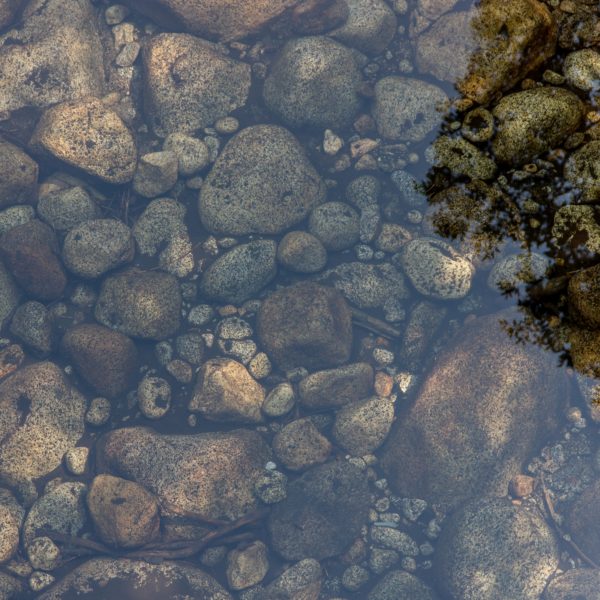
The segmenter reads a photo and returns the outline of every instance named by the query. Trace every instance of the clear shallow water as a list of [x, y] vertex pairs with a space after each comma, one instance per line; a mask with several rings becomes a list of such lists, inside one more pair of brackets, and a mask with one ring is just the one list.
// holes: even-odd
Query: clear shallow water
[[[371, 363], [382, 376], [381, 381], [395, 380], [391, 394], [395, 400], [396, 423], [383, 448], [387, 449], [393, 442], [394, 431], [415, 416], [413, 406], [427, 394], [423, 390], [438, 386], [442, 391], [453, 375], [451, 358], [445, 380], [438, 375], [435, 367], [458, 348], [469, 353], [469, 348], [459, 345], [466, 335], [464, 327], [480, 316], [494, 314], [507, 307], [517, 307], [504, 328], [515, 344], [515, 357], [534, 349], [522, 350], [521, 342], [538, 345], [551, 364], [564, 373], [566, 383], [559, 378], [562, 396], [547, 411], [556, 410], [559, 421], [548, 425], [547, 434], [524, 429], [515, 437], [531, 435], [530, 450], [518, 466], [513, 464], [513, 475], [528, 474], [536, 478], [535, 494], [521, 501], [526, 509], [539, 515], [559, 544], [559, 552], [555, 551], [554, 565], [564, 569], [600, 562], [600, 556], [581, 550], [579, 543], [558, 542], [558, 537], [569, 530], [560, 518], [587, 486], [596, 480], [595, 463], [597, 429], [577, 385], [575, 373], [569, 368], [571, 340], [565, 327], [575, 321], [566, 296], [567, 279], [583, 267], [594, 264], [594, 254], [580, 247], [554, 243], [552, 228], [555, 213], [560, 206], [580, 201], [580, 191], [564, 181], [562, 166], [576, 145], [564, 153], [544, 152], [513, 167], [501, 166], [487, 184], [504, 193], [504, 199], [487, 212], [462, 213], [438, 195], [453, 185], [464, 185], [472, 179], [467, 173], [452, 174], [449, 169], [432, 167], [426, 160], [429, 148], [444, 135], [459, 138], [457, 126], [462, 122], [466, 110], [448, 109], [438, 114], [439, 123], [418, 141], [384, 140], [376, 130], [368, 131], [363, 137], [378, 139], [381, 144], [371, 152], [372, 162], [362, 161], [370, 169], [358, 170], [354, 159], [345, 170], [337, 170], [336, 163], [346, 153], [354, 136], [361, 137], [352, 127], [331, 127], [346, 143], [335, 157], [323, 153], [323, 127], [294, 126], [279, 118], [263, 104], [262, 96], [263, 80], [255, 75], [246, 106], [234, 112], [242, 129], [256, 124], [273, 123], [285, 126], [297, 137], [312, 164], [328, 184], [327, 200], [348, 201], [347, 186], [359, 176], [369, 175], [376, 178], [382, 187], [377, 199], [382, 224], [401, 224], [413, 239], [429, 235], [452, 243], [457, 255], [474, 265], [474, 274], [464, 298], [443, 300], [419, 292], [406, 276], [405, 267], [399, 257], [403, 250], [382, 253], [363, 262], [370, 264], [392, 264], [402, 272], [409, 293], [398, 302], [405, 314], [386, 322], [386, 312], [381, 306], [360, 308], [371, 317], [366, 321], [354, 315], [353, 342], [350, 362], [361, 360]], [[402, 492], [391, 481], [386, 491], [381, 464], [376, 461], [369, 472], [371, 492], [376, 496], [378, 515], [372, 514], [364, 521], [389, 525], [409, 535], [419, 544], [431, 544], [433, 555], [425, 546], [413, 558], [410, 551], [401, 553], [396, 563], [375, 573], [372, 567], [374, 542], [372, 534], [365, 536], [364, 549], [359, 542], [353, 548], [358, 558], [334, 556], [321, 561], [327, 573], [322, 588], [322, 598], [367, 598], [388, 571], [405, 569], [435, 588], [442, 598], [461, 597], [459, 592], [452, 592], [439, 567], [435, 527], [440, 522], [443, 532], [446, 513], [451, 512], [427, 484], [408, 497], [428, 500], [427, 508], [414, 519]], [[144, 370], [149, 369], [168, 380], [172, 387], [172, 406], [166, 416], [152, 423], [140, 413], [131, 394], [121, 394], [113, 403], [114, 408], [109, 423], [99, 428], [88, 427], [79, 444], [89, 446], [92, 453], [84, 476], [74, 477], [61, 469], [37, 481], [38, 494], [54, 476], [89, 482], [94, 474], [103, 469], [95, 461], [95, 445], [100, 436], [118, 427], [136, 425], [151, 426], [160, 433], [185, 434], [209, 431], [227, 431], [241, 427], [239, 422], [212, 422], [199, 418], [194, 426], [190, 424], [187, 405], [196, 380], [186, 385], [175, 381], [157, 360], [154, 342], [135, 340]], [[355, 115], [372, 113], [373, 85], [385, 76], [398, 74], [399, 61], [414, 61], [417, 34], [411, 35], [415, 20], [414, 6], [410, 5], [406, 14], [397, 15], [398, 23], [405, 31], [396, 34], [384, 51], [364, 61], [362, 72], [367, 82]], [[548, 257], [549, 267], [544, 276], [499, 290], [490, 288], [487, 282], [492, 265], [511, 253], [525, 254], [535, 252]], [[196, 208], [198, 191], [183, 187], [181, 183], [163, 195], [176, 198], [187, 207], [185, 221], [193, 247], [197, 269], [186, 280], [197, 282], [213, 259], [205, 242], [210, 234], [200, 224]], [[258, 428], [268, 441], [285, 425], [298, 418], [313, 415], [320, 432], [334, 444], [328, 460], [347, 460], [348, 453], [334, 436], [334, 410], [310, 411], [298, 404], [293, 411], [282, 417], [269, 419]], [[129, 185], [120, 188], [98, 183], [95, 179], [84, 176], [84, 182], [101, 190], [110, 201], [102, 208], [103, 215], [118, 218], [132, 227], [147, 206], [147, 200], [132, 192]], [[467, 412], [461, 422], [460, 411], [448, 414], [457, 420], [457, 446], [448, 450], [456, 453], [455, 462], [461, 466], [465, 449], [475, 448], [484, 428], [493, 439], [496, 419], [500, 433], [515, 406], [509, 403], [505, 412], [491, 413], [484, 427]], [[502, 355], [497, 363], [492, 349], [484, 348], [491, 356], [480, 368], [499, 365], [498, 376], [478, 370], [476, 361], [467, 358], [457, 367], [474, 367], [459, 374], [465, 381], [465, 389], [476, 388], [480, 379], [482, 394], [493, 382], [500, 397], [511, 384], [510, 360], [502, 343]], [[441, 315], [435, 335], [429, 336], [427, 322], [416, 333], [425, 341], [423, 351], [412, 362], [402, 357], [407, 328], [417, 304], [428, 301], [434, 313]], [[504, 81], [497, 93], [517, 91], [530, 85], [524, 79], [548, 83], [543, 75], [547, 68], [561, 73], [564, 56], [575, 49], [576, 45], [558, 50], [543, 63], [516, 77], [510, 86]], [[37, 116], [23, 109], [2, 122], [4, 135], [19, 146], [28, 138]], [[63, 314], [54, 321], [53, 334], [57, 339], [77, 322], [93, 322], [93, 307], [81, 308], [66, 300]], [[287, 564], [272, 548], [268, 531], [261, 520], [249, 532], [269, 546], [270, 569], [264, 581], [268, 584]], [[289, 32], [276, 30], [262, 36], [265, 51], [261, 57], [268, 73]], [[277, 288], [310, 278], [280, 267], [276, 278], [250, 297], [264, 298]], [[370, 571], [369, 581], [356, 591], [338, 586], [350, 563]], [[436, 85], [452, 99], [457, 97], [454, 82], [443, 82], [415, 65], [412, 72], [400, 71], [401, 75]], [[474, 228], [484, 241], [486, 251], [484, 259], [457, 238], [456, 220], [460, 222], [458, 233]], [[326, 269], [357, 260], [353, 242], [346, 250], [328, 252]], [[137, 141], [139, 154], [160, 148], [153, 133], [139, 132]], [[396, 186], [391, 175], [399, 170], [408, 172], [418, 184], [417, 197], [406, 184]], [[71, 368], [69, 378], [88, 400], [98, 394]], [[267, 391], [286, 379], [286, 373], [274, 367], [272, 373], [261, 381]], [[58, 162], [39, 157], [41, 182], [56, 171]], [[478, 493], [464, 500], [499, 492], [493, 485], [487, 486], [484, 475], [476, 476]], [[433, 227], [426, 222], [433, 209], [450, 210], [450, 222], [443, 220]], [[198, 294], [184, 299], [184, 311], [195, 304], [208, 302], [218, 309], [223, 303], [209, 301]], [[597, 109], [594, 94], [575, 90], [590, 113]], [[216, 344], [205, 349], [202, 361], [223, 356], [226, 352]], [[138, 251], [133, 263], [154, 270], [158, 259], [140, 256]], [[583, 120], [576, 133], [587, 133], [580, 143], [592, 139], [592, 120]], [[224, 562], [208, 569], [223, 585], [226, 581]], [[204, 333], [214, 334], [218, 322], [226, 312], [198, 328]], [[63, 368], [70, 364], [55, 348], [48, 356]], [[232, 135], [200, 132], [199, 137], [218, 137], [222, 148]], [[391, 362], [377, 361], [377, 349], [393, 352]], [[428, 456], [425, 438], [421, 449], [417, 440], [412, 449], [413, 454]], [[522, 393], [533, 404], [540, 400], [524, 383]], [[480, 142], [476, 146], [488, 156], [493, 156], [492, 143]], [[79, 559], [61, 566], [54, 574], [61, 576], [72, 569]], [[276, 459], [277, 465], [294, 482], [300, 474], [286, 468]], [[497, 449], [499, 465], [510, 450], [500, 444]], [[147, 21], [135, 13], [129, 19], [143, 29]], [[139, 81], [134, 78], [133, 97], [140, 107]], [[252, 306], [243, 316], [256, 329]], [[26, 365], [40, 359], [34, 352], [27, 350]], [[468, 460], [457, 472], [459, 480], [472, 465]], [[526, 370], [515, 366], [515, 378], [527, 378]], [[469, 434], [469, 428], [475, 442], [471, 447], [460, 436]], [[241, 244], [258, 236], [235, 236], [236, 243]], [[492, 579], [496, 566], [493, 557], [487, 566]], [[246, 55], [239, 57], [237, 47], [231, 51], [235, 58], [252, 62]], [[91, 282], [89, 286], [97, 292], [103, 277]], [[77, 280], [71, 274], [66, 299]], [[584, 232], [575, 235], [575, 242], [586, 241]], [[279, 235], [261, 236], [281, 242], [283, 233]], [[379, 459], [384, 451], [378, 446], [372, 453]], [[139, 126], [144, 119], [141, 112], [132, 125]], [[305, 220], [295, 225], [294, 229], [307, 229]], [[457, 402], [461, 399], [448, 394], [447, 403]], [[108, 588], [99, 590], [96, 597], [106, 597]], [[177, 334], [185, 332], [188, 327], [184, 320]], [[96, 539], [89, 521], [85, 530]], [[498, 102], [494, 99], [483, 103], [493, 108]], [[544, 376], [534, 380], [543, 389]], [[402, 470], [401, 464], [387, 468], [392, 471]], [[558, 87], [572, 90], [573, 86], [562, 83]], [[211, 167], [206, 167], [200, 174], [205, 178]], [[540, 363], [533, 361], [532, 368], [540, 368]], [[363, 469], [366, 461], [355, 460]], [[198, 565], [198, 557], [192, 557], [191, 562]], [[468, 8], [457, 4], [455, 11]], [[164, 597], [172, 591], [157, 592]], [[554, 574], [552, 570], [546, 574], [547, 580]], [[135, 77], [142, 77], [138, 67]], [[375, 251], [375, 241], [368, 244]], [[562, 23], [561, 33], [568, 28]]]

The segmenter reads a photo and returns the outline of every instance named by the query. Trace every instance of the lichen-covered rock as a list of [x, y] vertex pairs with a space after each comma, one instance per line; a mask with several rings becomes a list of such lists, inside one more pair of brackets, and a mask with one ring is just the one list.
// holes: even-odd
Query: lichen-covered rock
[[135, 141], [130, 131], [117, 113], [95, 98], [87, 98], [82, 100], [62, 103], [46, 110], [38, 123], [29, 144], [36, 150], [49, 155], [102, 180], [114, 184], [128, 183], [133, 178], [137, 157], [137, 151]]
[[341, 294], [336, 290], [310, 282], [303, 282], [279, 290], [270, 295], [261, 305], [257, 320], [257, 327], [259, 338], [269, 356], [273, 360], [283, 369], [288, 369], [303, 366], [307, 368], [315, 368], [340, 365], [349, 359], [352, 342], [352, 330], [350, 309]]
[[129, 548], [139, 546], [156, 540], [160, 535], [160, 528], [159, 507], [156, 499], [143, 487], [137, 483], [109, 475], [97, 475], [91, 483], [86, 499], [87, 503], [96, 531], [103, 542], [113, 546]]
[[97, 558], [81, 564], [48, 590], [39, 596], [39, 600], [62, 600], [71, 596], [84, 599], [97, 597], [99, 590], [117, 589], [121, 598], [132, 598], [136, 596], [149, 597], [185, 597], [208, 598], [212, 600], [232, 600], [231, 595], [222, 588], [217, 581], [203, 571], [187, 564], [166, 561], [156, 564], [140, 560], [104, 558]]
[[89, 0], [72, 0], [66, 12], [63, 0], [34, 1], [28, 3], [23, 12], [20, 26], [5, 33], [0, 38], [0, 111], [12, 111], [31, 106], [41, 108], [65, 101], [70, 101], [89, 96], [102, 96], [104, 85], [103, 51], [94, 8]]
[[229, 141], [219, 156], [202, 187], [199, 199], [199, 212], [201, 220], [206, 228], [217, 233], [231, 235], [244, 235], [253, 233], [277, 234], [303, 220], [312, 208], [324, 201], [326, 192], [324, 182], [308, 160], [302, 147], [294, 136], [284, 128], [273, 125], [258, 125], [244, 129]]
[[330, 462], [310, 469], [289, 485], [287, 498], [274, 507], [269, 517], [268, 527], [274, 549], [287, 560], [299, 560], [305, 558], [325, 559], [341, 554], [357, 536], [367, 517], [369, 502], [369, 495], [366, 475], [356, 467], [346, 462]]
[[227, 57], [213, 44], [188, 34], [164, 33], [153, 37], [144, 50], [144, 108], [157, 135], [163, 137], [174, 132], [191, 133], [198, 129], [212, 125], [216, 120], [243, 106], [247, 100], [251, 79], [249, 65]]
[[134, 268], [106, 278], [103, 283], [95, 309], [95, 317], [102, 324], [128, 335], [145, 339], [161, 340], [175, 333], [180, 326], [181, 292], [177, 280], [173, 275], [162, 272]]
[[138, 367], [138, 355], [136, 347], [132, 340], [122, 333], [96, 324], [80, 324], [69, 329], [64, 336], [61, 343], [61, 348], [68, 360], [72, 362], [78, 372], [94, 389], [97, 393], [111, 397], [117, 396], [124, 393], [133, 386]]
[[525, 506], [515, 506], [506, 498], [476, 499], [451, 516], [445, 524], [436, 549], [437, 580], [443, 589], [450, 597], [465, 600], [539, 600], [549, 577], [559, 564], [559, 551], [555, 534], [539, 512]]
[[567, 181], [571, 183], [575, 189], [581, 191], [581, 201], [586, 202], [597, 202], [600, 198], [600, 141], [591, 141], [573, 152], [566, 161], [564, 168], [564, 175]]
[[276, 264], [276, 243], [272, 240], [257, 240], [244, 244], [239, 245], [221, 256], [209, 266], [203, 275], [200, 288], [203, 294], [209, 298], [227, 303], [240, 304], [255, 295], [275, 277], [277, 271]]
[[390, 140], [399, 141], [419, 142], [442, 123], [444, 105], [449, 100], [443, 90], [432, 84], [418, 79], [394, 76], [390, 76], [380, 79], [375, 85], [375, 101], [373, 113], [380, 135]]
[[383, 467], [395, 492], [407, 497], [420, 498], [454, 508], [469, 498], [483, 494], [505, 495], [510, 478], [521, 470], [523, 462], [536, 451], [556, 425], [556, 418], [564, 397], [565, 382], [552, 357], [545, 355], [535, 347], [515, 344], [500, 324], [505, 320], [509, 324], [516, 315], [508, 311], [481, 317], [464, 326], [457, 338], [439, 357], [423, 384], [409, 413], [397, 422], [384, 449]]
[[0, 237], [0, 254], [4, 259], [5, 263], [20, 286], [29, 294], [38, 299], [46, 301], [56, 300], [62, 296], [67, 282], [66, 275], [58, 256], [58, 246], [55, 233], [45, 224], [35, 219], [13, 228]]
[[132, 260], [135, 252], [134, 244], [130, 229], [122, 222], [116, 219], [93, 219], [80, 224], [69, 232], [65, 238], [63, 246], [62, 255], [65, 266], [74, 274], [86, 278], [96, 278], [113, 269]]
[[492, 150], [498, 161], [515, 165], [523, 164], [537, 155], [556, 147], [568, 136], [577, 130], [583, 117], [584, 109], [582, 102], [574, 93], [562, 88], [548, 86], [509, 94], [501, 99], [492, 112], [497, 122], [497, 133], [492, 143]]
[[348, 18], [342, 26], [329, 32], [330, 36], [348, 45], [368, 54], [377, 54], [383, 51], [396, 33], [397, 21], [394, 13], [383, 0], [345, 0], [349, 10]]
[[198, 380], [188, 407], [190, 411], [199, 413], [208, 420], [257, 423], [262, 421], [261, 407], [265, 397], [264, 389], [250, 374], [243, 364], [231, 359], [217, 358], [208, 360], [203, 366], [198, 376]]
[[18, 147], [0, 138], [0, 163], [2, 167], [0, 174], [0, 207], [30, 202], [36, 200], [37, 192], [38, 166], [36, 162]]
[[107, 469], [142, 485], [158, 497], [163, 515], [201, 517], [211, 519], [222, 519], [235, 520], [257, 508], [257, 501], [253, 492], [255, 484], [263, 474], [265, 464], [272, 457], [269, 448], [257, 432], [246, 430], [237, 430], [226, 432], [213, 432], [194, 435], [161, 435], [149, 429], [135, 427], [126, 429], [113, 430], [104, 437], [99, 448], [100, 463]]
[[21, 485], [49, 473], [61, 464], [65, 452], [76, 445], [83, 434], [86, 403], [84, 398], [67, 380], [61, 369], [51, 362], [40, 362], [20, 369], [0, 384], [1, 413], [0, 426], [0, 477], [11, 485]]
[[342, 44], [326, 37], [314, 36], [290, 40], [284, 47], [272, 67], [263, 87], [263, 97], [267, 106], [286, 123], [294, 127], [309, 126], [334, 129], [347, 126], [360, 107], [360, 100], [357, 92], [361, 84], [362, 78], [356, 53]]
[[461, 93], [484, 105], [497, 93], [511, 88], [528, 73], [534, 70], [555, 53], [557, 28], [551, 13], [545, 5], [537, 0], [509, 0], [499, 3], [494, 0], [483, 0], [476, 9], [449, 13], [442, 16], [426, 32], [419, 36], [416, 56], [419, 69], [440, 79], [454, 83]]

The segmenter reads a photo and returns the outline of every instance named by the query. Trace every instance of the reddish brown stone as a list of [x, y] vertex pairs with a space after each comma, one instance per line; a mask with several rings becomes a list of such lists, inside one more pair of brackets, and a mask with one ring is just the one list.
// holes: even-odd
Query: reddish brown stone
[[0, 253], [4, 259], [6, 265], [22, 288], [29, 294], [38, 299], [48, 301], [55, 300], [62, 297], [67, 281], [63, 267], [58, 257], [58, 246], [55, 234], [50, 227], [38, 220], [33, 220], [22, 225], [12, 228], [0, 238]]

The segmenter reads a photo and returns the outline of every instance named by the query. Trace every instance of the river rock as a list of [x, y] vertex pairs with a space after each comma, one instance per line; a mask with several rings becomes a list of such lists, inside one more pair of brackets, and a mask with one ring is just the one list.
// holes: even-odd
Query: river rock
[[303, 220], [313, 207], [324, 201], [326, 193], [324, 182], [308, 160], [301, 145], [291, 133], [282, 127], [271, 125], [258, 125], [244, 129], [227, 143], [204, 182], [199, 196], [199, 212], [202, 223], [208, 229], [217, 233], [229, 235], [264, 234], [277, 234]]
[[568, 204], [559, 208], [555, 213], [552, 231], [552, 235], [555, 240], [554, 244], [561, 248], [568, 247], [572, 251], [596, 254], [600, 252], [600, 211], [598, 207], [587, 205]]
[[419, 142], [441, 125], [444, 106], [448, 102], [448, 98], [443, 90], [432, 84], [418, 79], [395, 76], [381, 78], [375, 85], [375, 101], [373, 113], [380, 135], [388, 140], [398, 141]]
[[135, 345], [132, 340], [122, 333], [96, 324], [81, 324], [70, 328], [64, 336], [61, 343], [61, 350], [72, 363], [78, 372], [94, 389], [97, 393], [110, 397], [117, 397], [133, 387], [137, 373], [138, 366], [138, 353]]
[[541, 514], [530, 507], [514, 505], [505, 498], [489, 499], [478, 499], [453, 514], [445, 524], [436, 549], [436, 560], [437, 580], [449, 597], [464, 600], [539, 600], [549, 577], [559, 564], [559, 552], [556, 536]]
[[264, 593], [264, 600], [318, 600], [321, 589], [323, 580], [323, 571], [318, 561], [313, 559], [305, 559], [300, 561], [288, 568], [278, 577], [268, 585]]
[[585, 489], [582, 494], [578, 496], [569, 508], [566, 517], [566, 524], [568, 531], [577, 545], [589, 556], [594, 557], [600, 553], [600, 528], [598, 525], [598, 518], [600, 514], [600, 482], [597, 481]]
[[49, 313], [45, 306], [41, 303], [33, 301], [29, 301], [19, 306], [15, 312], [10, 325], [10, 332], [40, 355], [46, 355], [51, 352], [53, 345], [53, 339], [52, 324]]
[[35, 200], [37, 195], [38, 166], [36, 162], [18, 147], [0, 138], [0, 163], [2, 167], [0, 174], [0, 208], [11, 205], [31, 202]]
[[499, 259], [494, 265], [491, 270], [487, 280], [488, 287], [497, 291], [505, 291], [514, 289], [525, 284], [529, 284], [541, 280], [545, 276], [551, 265], [550, 259], [546, 256], [539, 253], [529, 252], [530, 253], [509, 254]]
[[341, 202], [327, 202], [314, 208], [310, 215], [308, 227], [311, 234], [318, 238], [327, 250], [338, 251], [349, 248], [359, 241], [360, 231], [360, 221], [358, 213], [348, 204]]
[[67, 281], [65, 273], [58, 256], [58, 246], [55, 234], [46, 224], [34, 219], [22, 225], [13, 228], [4, 234], [0, 239], [0, 254], [4, 259], [5, 263], [18, 283], [27, 293], [36, 298], [45, 301], [55, 300], [62, 297]]
[[313, 235], [304, 231], [293, 231], [286, 234], [279, 243], [277, 250], [277, 259], [280, 264], [291, 271], [302, 273], [314, 273], [320, 271], [325, 267], [327, 260], [327, 252], [321, 241]]
[[336, 414], [333, 430], [333, 436], [339, 445], [354, 456], [362, 456], [372, 452], [381, 446], [388, 435], [394, 419], [394, 405], [389, 399], [373, 397], [348, 404], [341, 408]]
[[38, 216], [58, 233], [65, 233], [86, 221], [97, 219], [101, 216], [99, 208], [85, 189], [79, 186], [75, 186], [64, 189], [53, 191], [40, 197], [37, 207]]
[[267, 107], [286, 123], [294, 127], [307, 126], [336, 129], [349, 125], [360, 106], [360, 100], [357, 93], [362, 80], [357, 54], [342, 44], [326, 37], [310, 36], [291, 40], [284, 46], [272, 67], [263, 87], [263, 97]]
[[60, 465], [66, 451], [76, 445], [84, 431], [85, 399], [67, 380], [61, 369], [51, 362], [40, 362], [20, 369], [0, 384], [0, 394], [2, 409], [2, 418], [0, 422], [0, 476], [11, 485], [27, 484], [31, 480], [48, 474]]
[[365, 474], [356, 467], [347, 462], [331, 462], [312, 468], [288, 486], [287, 498], [274, 506], [268, 520], [268, 528], [274, 549], [286, 560], [299, 560], [305, 558], [314, 558], [318, 560], [335, 556], [345, 551], [358, 535], [367, 518], [370, 497]]
[[128, 335], [145, 339], [161, 340], [174, 334], [180, 326], [181, 294], [177, 280], [173, 275], [162, 272], [134, 268], [106, 278], [103, 282], [95, 310], [95, 317], [102, 324]]
[[575, 189], [581, 191], [581, 201], [593, 203], [600, 200], [600, 175], [598, 171], [600, 167], [600, 141], [592, 141], [577, 149], [571, 154], [567, 160], [564, 167], [564, 175], [567, 181], [571, 183]]
[[594, 92], [598, 87], [598, 82], [600, 79], [600, 53], [591, 48], [585, 48], [583, 49], [569, 53], [565, 58], [563, 65], [563, 73], [568, 84], [584, 92]]
[[143, 51], [144, 79], [144, 109], [156, 134], [162, 137], [174, 132], [191, 133], [198, 129], [213, 125], [216, 120], [243, 106], [247, 99], [251, 82], [249, 65], [227, 57], [213, 44], [188, 34], [164, 33], [153, 37]]
[[0, 261], [0, 330], [2, 329], [15, 309], [18, 305], [21, 293], [9, 271], [5, 267], [2, 261]]
[[0, 82], [0, 111], [12, 111], [31, 106], [41, 108], [65, 101], [70, 101], [89, 96], [102, 96], [104, 85], [103, 49], [94, 8], [89, 0], [73, 0], [66, 12], [63, 0], [49, 0], [45, 2], [36, 0], [25, 6], [19, 26], [0, 35], [0, 70], [4, 75]]
[[257, 501], [253, 492], [255, 484], [263, 474], [265, 464], [272, 458], [269, 448], [257, 432], [246, 430], [237, 430], [226, 432], [212, 432], [193, 435], [162, 435], [145, 428], [135, 427], [110, 431], [103, 439], [99, 449], [100, 463], [108, 469], [142, 485], [158, 497], [163, 515], [195, 516], [204, 518], [235, 520], [257, 508]]
[[235, 549], [228, 553], [226, 574], [229, 587], [234, 590], [240, 590], [248, 588], [261, 582], [269, 570], [269, 565], [267, 548], [263, 542], [259, 541], [255, 541], [245, 548]]
[[179, 597], [209, 598], [213, 600], [232, 600], [232, 596], [221, 587], [217, 581], [203, 571], [187, 564], [165, 561], [157, 564], [144, 561], [121, 558], [95, 558], [78, 566], [47, 591], [38, 596], [39, 600], [63, 600], [70, 597], [85, 598], [95, 598], [109, 590], [118, 590], [119, 596], [123, 600], [141, 597], [173, 598]]
[[436, 592], [414, 575], [405, 571], [390, 571], [372, 590], [368, 595], [367, 600], [438, 600], [438, 596]]
[[137, 151], [135, 141], [131, 133], [118, 114], [95, 98], [89, 98], [83, 100], [59, 104], [46, 110], [39, 121], [30, 141], [30, 146], [39, 152], [51, 156], [111, 184], [121, 184], [129, 182], [133, 177], [137, 159]]
[[347, 45], [369, 54], [378, 54], [382, 52], [395, 35], [397, 26], [397, 21], [394, 13], [383, 0], [345, 0], [349, 10], [348, 18], [342, 26], [331, 31], [328, 35]]
[[579, 127], [584, 113], [583, 104], [575, 94], [563, 88], [547, 86], [506, 95], [492, 111], [497, 123], [497, 132], [492, 144], [492, 149], [497, 160], [515, 165], [523, 164], [536, 156], [557, 146]]
[[249, 33], [255, 33], [268, 23], [280, 15], [289, 8], [299, 4], [300, 0], [255, 0], [250, 3], [244, 0], [197, 0], [190, 2], [183, 0], [158, 0], [149, 4], [146, 0], [128, 0], [136, 9], [154, 19], [162, 26], [167, 25], [174, 28], [183, 27], [193, 33], [213, 38], [228, 40], [246, 37]]
[[599, 596], [598, 590], [600, 589], [600, 570], [588, 568], [573, 568], [559, 575], [551, 580], [546, 589], [544, 596], [545, 600], [573, 600], [579, 598], [583, 599], [596, 600]]
[[443, 241], [432, 238], [420, 238], [409, 242], [404, 246], [401, 256], [401, 263], [404, 271], [418, 292], [426, 296], [443, 300], [450, 300], [462, 298], [467, 295], [471, 287], [471, 281], [475, 271], [471, 262], [460, 254], [449, 244]]
[[231, 359], [221, 358], [215, 358], [205, 362], [200, 371], [193, 395], [189, 402], [188, 409], [193, 412], [198, 412], [206, 419], [216, 421], [226, 421], [255, 423], [262, 422], [261, 407], [265, 397], [264, 389], [250, 374], [243, 364]]
[[[9, 490], [0, 487], [0, 563], [4, 563], [11, 559], [18, 550], [20, 538], [20, 529], [23, 523], [25, 511]], [[1, 583], [0, 586], [0, 597], [2, 597], [1, 592]]]
[[417, 41], [417, 65], [422, 72], [430, 73], [439, 79], [455, 83], [459, 92], [481, 104], [485, 104], [497, 93], [511, 88], [526, 75], [537, 68], [555, 52], [557, 37], [557, 27], [550, 11], [545, 5], [537, 0], [510, 0], [500, 4], [492, 0], [483, 0], [477, 8], [470, 11], [451, 12], [440, 17]]
[[283, 427], [273, 438], [272, 447], [277, 458], [289, 469], [293, 471], [303, 470], [326, 461], [331, 451], [332, 446], [328, 439], [321, 434], [310, 418], [303, 418], [292, 421]]
[[268, 355], [281, 369], [290, 369], [300, 366], [311, 368], [337, 366], [347, 361], [350, 355], [352, 340], [351, 312], [342, 295], [336, 290], [310, 282], [304, 282], [277, 290], [262, 302], [257, 318], [257, 328], [260, 341]]
[[159, 507], [155, 498], [143, 487], [137, 483], [109, 475], [97, 475], [91, 483], [86, 499], [88, 508], [97, 533], [102, 541], [112, 546], [130, 548], [146, 544], [157, 540], [160, 535], [160, 526]]
[[23, 583], [20, 579], [4, 573], [0, 573], [0, 593], [3, 600], [17, 600], [22, 597], [25, 592]]
[[113, 269], [132, 260], [135, 252], [134, 243], [129, 227], [117, 219], [94, 219], [85, 222], [72, 229], [65, 238], [62, 253], [63, 261], [66, 267], [74, 274], [84, 278], [96, 278]]
[[150, 201], [133, 227], [132, 232], [140, 252], [145, 255], [152, 256], [156, 255], [163, 244], [171, 242], [175, 238], [188, 232], [185, 225], [186, 205], [169, 198], [160, 198]]
[[425, 156], [428, 162], [437, 168], [448, 168], [454, 177], [466, 176], [473, 180], [482, 180], [486, 181], [494, 178], [497, 172], [496, 164], [488, 155], [462, 137], [451, 137], [447, 135], [441, 135], [425, 150]]
[[381, 307], [385, 308], [390, 300], [396, 301], [408, 298], [409, 292], [403, 275], [392, 265], [388, 263], [372, 264], [367, 264], [360, 262], [346, 262], [326, 271], [319, 277], [319, 281], [331, 285], [337, 289], [351, 302], [361, 308], [372, 308]]
[[209, 150], [206, 144], [200, 139], [178, 132], [168, 135], [163, 144], [163, 151], [171, 151], [177, 156], [179, 174], [185, 176], [190, 176], [201, 170], [209, 164], [210, 160]]
[[403, 496], [421, 498], [454, 508], [469, 498], [483, 494], [505, 494], [511, 477], [521, 471], [523, 463], [545, 442], [556, 425], [556, 416], [565, 394], [564, 379], [552, 356], [545, 356], [535, 347], [516, 344], [502, 327], [500, 321], [505, 318], [509, 324], [517, 315], [510, 312], [502, 312], [479, 318], [463, 327], [456, 340], [443, 351], [423, 384], [411, 409], [394, 427], [385, 448], [383, 461], [384, 469], [395, 491]]
[[0, 211], [0, 237], [9, 230], [17, 226], [22, 225], [34, 219], [35, 217], [35, 209], [29, 205], [15, 205]]
[[138, 162], [136, 171], [133, 178], [133, 188], [136, 193], [146, 198], [153, 198], [167, 192], [174, 186], [177, 181], [178, 175], [178, 159], [174, 152], [168, 151], [162, 151], [148, 153], [141, 156]]
[[569, 281], [568, 290], [568, 299], [570, 314], [577, 320], [586, 325], [595, 329], [600, 328], [600, 315], [598, 311], [600, 304], [600, 265], [593, 266], [576, 272]]
[[226, 303], [230, 303], [238, 305], [254, 296], [275, 277], [277, 271], [276, 264], [276, 243], [272, 240], [256, 240], [245, 244], [241, 244], [224, 254], [209, 266], [203, 275], [200, 287], [203, 294], [209, 298]]

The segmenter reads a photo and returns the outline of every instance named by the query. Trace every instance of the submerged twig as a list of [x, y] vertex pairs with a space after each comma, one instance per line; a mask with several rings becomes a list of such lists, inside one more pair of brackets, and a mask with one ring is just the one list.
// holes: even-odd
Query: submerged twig
[[355, 308], [351, 308], [353, 323], [357, 326], [377, 334], [392, 339], [401, 337], [401, 332], [384, 321]]

